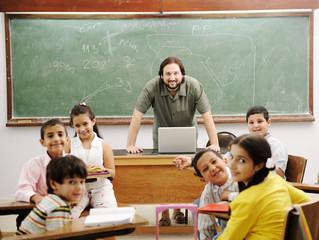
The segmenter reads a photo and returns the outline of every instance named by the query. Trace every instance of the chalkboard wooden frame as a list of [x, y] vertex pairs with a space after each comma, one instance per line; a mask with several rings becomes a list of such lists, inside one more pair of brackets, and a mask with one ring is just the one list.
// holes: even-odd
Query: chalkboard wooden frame
[[[304, 114], [295, 114], [271, 115], [272, 121], [291, 122], [314, 121], [313, 110], [313, 12], [267, 12], [265, 13], [251, 13], [211, 14], [213, 13], [205, 14], [128, 14], [64, 14], [5, 14], [6, 53], [7, 73], [7, 126], [38, 126], [43, 124], [49, 118], [35, 118], [13, 117], [13, 103], [11, 61], [10, 30], [10, 19], [15, 18], [41, 18], [57, 18], [83, 19], [96, 18], [117, 18], [121, 19], [140, 18], [225, 18], [266, 17], [291, 16], [295, 17], [302, 16], [309, 16], [309, 69], [308, 76], [309, 74], [308, 84], [309, 88], [308, 92], [309, 106], [309, 112]], [[101, 125], [126, 125], [130, 123], [131, 117], [98, 117], [98, 123]], [[215, 116], [213, 111], [214, 122], [219, 123], [226, 123], [245, 122], [244, 112], [242, 115], [230, 116]], [[153, 124], [153, 116], [144, 116], [141, 124]], [[68, 117], [61, 117], [60, 120], [66, 123], [69, 121]], [[203, 121], [201, 117], [197, 116], [198, 123], [202, 125]]]

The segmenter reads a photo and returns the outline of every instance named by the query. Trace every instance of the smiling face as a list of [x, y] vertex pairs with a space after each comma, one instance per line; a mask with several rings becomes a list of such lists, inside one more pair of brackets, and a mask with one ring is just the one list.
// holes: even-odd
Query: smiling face
[[68, 138], [66, 134], [64, 126], [59, 125], [61, 124], [57, 124], [55, 125], [46, 127], [44, 131], [43, 139], [40, 139], [40, 142], [43, 147], [47, 147], [48, 154], [49, 154], [51, 158], [64, 155], [63, 154], [64, 148], [68, 141]]
[[268, 129], [270, 125], [270, 120], [267, 121], [264, 117], [263, 113], [257, 113], [259, 114], [254, 114], [249, 116], [247, 121], [248, 127], [249, 132], [253, 134], [257, 134], [261, 136], [266, 137], [268, 133]]
[[219, 186], [221, 186], [226, 183], [226, 182], [228, 178], [228, 173], [226, 169], [226, 165], [225, 161], [216, 156], [213, 152], [207, 151], [209, 152], [204, 153], [197, 162], [197, 167], [202, 175], [206, 182], [210, 182]]
[[53, 180], [50, 180], [51, 188], [53, 189], [53, 193], [59, 196], [70, 204], [79, 203], [83, 196], [85, 191], [85, 178], [74, 177], [72, 178], [67, 178], [63, 179], [63, 183], [61, 184]]
[[73, 117], [73, 127], [74, 127], [76, 132], [80, 138], [81, 140], [88, 139], [93, 137], [93, 127], [96, 121], [94, 120], [96, 119], [91, 120], [88, 113], [84, 113], [86, 114], [80, 114], [76, 116]]
[[230, 153], [232, 157], [231, 158], [228, 165], [230, 169], [231, 173], [232, 179], [237, 182], [243, 182], [246, 186], [252, 180], [256, 172], [262, 168], [264, 164], [263, 162], [257, 165], [254, 165], [254, 163], [252, 159], [251, 159], [249, 155], [243, 148], [236, 144], [232, 144], [231, 147]]
[[177, 90], [182, 82], [183, 80], [184, 75], [181, 72], [179, 65], [175, 63], [173, 63], [166, 65], [163, 69], [163, 74], [161, 77], [164, 83], [170, 91], [171, 90]]

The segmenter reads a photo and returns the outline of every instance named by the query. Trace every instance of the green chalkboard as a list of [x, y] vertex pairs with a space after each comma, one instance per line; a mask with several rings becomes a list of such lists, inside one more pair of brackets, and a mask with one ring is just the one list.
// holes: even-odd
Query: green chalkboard
[[[259, 104], [266, 106], [272, 115], [299, 116], [312, 114], [312, 93], [312, 83], [309, 79], [310, 60], [310, 13], [297, 16], [235, 17], [192, 17], [178, 16], [161, 18], [157, 17], [147, 18], [117, 18], [110, 16], [103, 18], [57, 18], [51, 17], [41, 18], [7, 15], [10, 57], [10, 81], [12, 96], [8, 120], [20, 119], [33, 119], [57, 117], [68, 117], [69, 111], [76, 103], [85, 102], [92, 107], [98, 117], [119, 119], [131, 116], [137, 98], [145, 83], [157, 75], [160, 63], [168, 56], [178, 56], [184, 64], [187, 74], [201, 81], [211, 102], [213, 116], [233, 117], [245, 114], [248, 107]], [[152, 110], [146, 114], [152, 116]]]

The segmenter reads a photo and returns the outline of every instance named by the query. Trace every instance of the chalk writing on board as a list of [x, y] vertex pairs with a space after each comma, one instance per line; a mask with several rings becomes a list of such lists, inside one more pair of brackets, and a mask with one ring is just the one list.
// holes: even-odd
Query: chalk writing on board
[[147, 81], [158, 75], [160, 63], [169, 56], [177, 56], [182, 60], [187, 74], [198, 79], [203, 85], [211, 103], [213, 115], [227, 115], [231, 116], [245, 113], [249, 105], [260, 104], [266, 106], [272, 114], [309, 113], [309, 55], [309, 17], [266, 17], [264, 18], [225, 18], [211, 19], [207, 18], [177, 19], [57, 19], [12, 19], [10, 23], [11, 58], [13, 86], [13, 115], [17, 117], [36, 117], [67, 116], [69, 111], [77, 102], [84, 101], [91, 105], [98, 116], [131, 116], [137, 97]]
[[[217, 89], [217, 94], [212, 103], [212, 107], [219, 103], [223, 96], [223, 90], [238, 81], [240, 81], [238, 71], [244, 68], [247, 71], [251, 72], [255, 70], [255, 64], [254, 60], [255, 52], [255, 45], [250, 37], [241, 35], [217, 33], [217, 34], [172, 35], [162, 34], [147, 35], [148, 45], [160, 59], [172, 52], [174, 56], [181, 56], [184, 58], [190, 58], [194, 60], [194, 62], [199, 62], [204, 68], [202, 71], [203, 75], [209, 77], [208, 82]], [[218, 53], [222, 49], [224, 61], [222, 66], [214, 64], [213, 56]], [[200, 48], [196, 49], [192, 44], [201, 42], [204, 46], [205, 51], [205, 55]], [[254, 74], [250, 80], [252, 86], [255, 86], [255, 77]], [[254, 96], [255, 90], [253, 87], [251, 90], [246, 93]], [[217, 75], [221, 68], [222, 70], [222, 75]], [[225, 55], [225, 49], [229, 49], [227, 55]], [[205, 29], [209, 28], [207, 24]], [[254, 101], [254, 97], [252, 99], [252, 104]], [[195, 29], [194, 25], [191, 29]], [[218, 61], [221, 59], [215, 59]], [[207, 73], [203, 73], [204, 70]]]

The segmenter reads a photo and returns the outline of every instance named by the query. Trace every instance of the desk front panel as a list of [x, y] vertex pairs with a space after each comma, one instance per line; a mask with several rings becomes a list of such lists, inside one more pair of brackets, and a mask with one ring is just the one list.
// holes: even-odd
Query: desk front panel
[[115, 195], [119, 203], [130, 204], [156, 204], [179, 203], [193, 203], [196, 199], [200, 197], [205, 185], [199, 178], [194, 176], [193, 171], [187, 170], [178, 170], [175, 166], [172, 161], [176, 155], [147, 155], [131, 154], [133, 155], [115, 156], [116, 174], [113, 184]]

